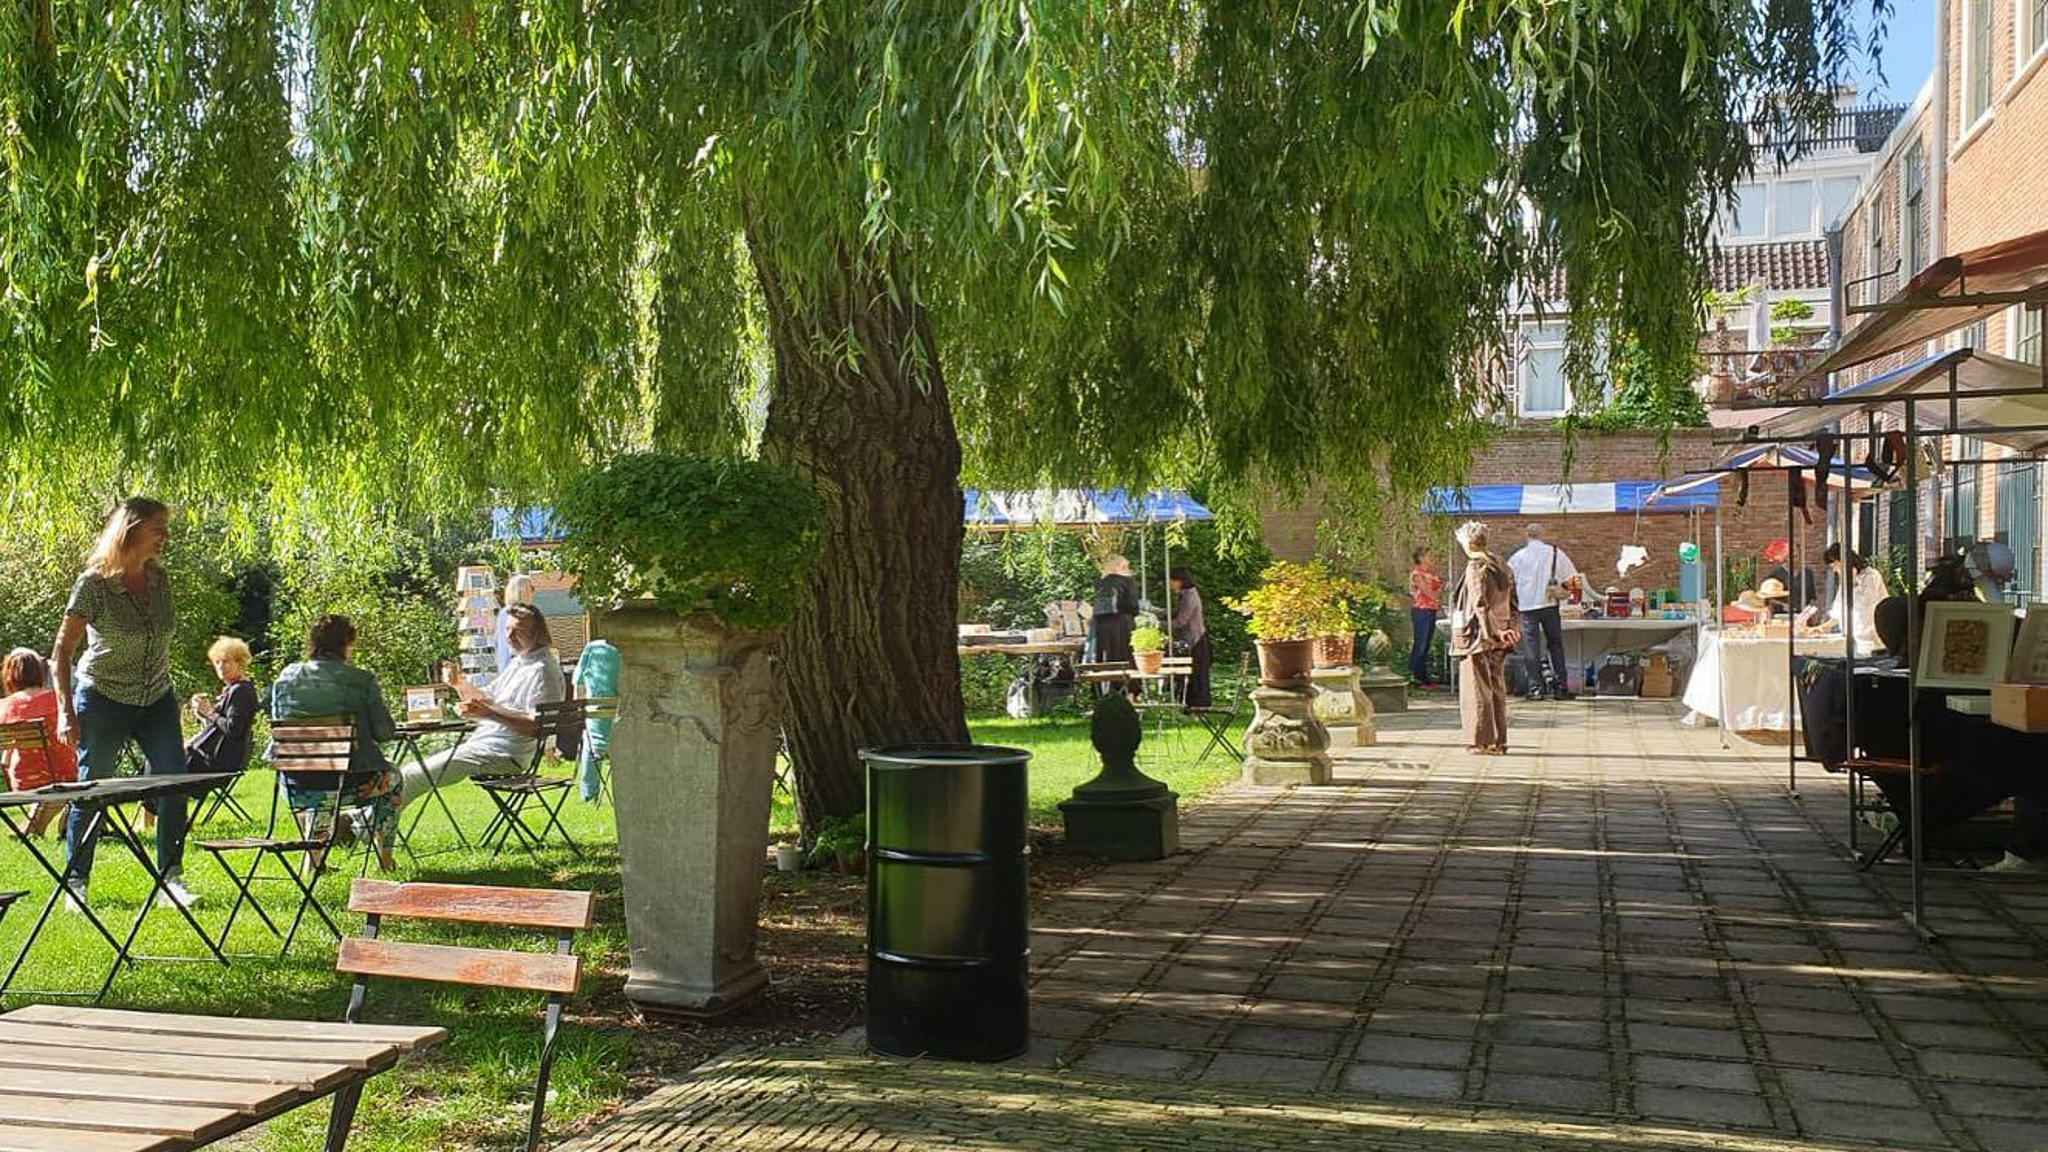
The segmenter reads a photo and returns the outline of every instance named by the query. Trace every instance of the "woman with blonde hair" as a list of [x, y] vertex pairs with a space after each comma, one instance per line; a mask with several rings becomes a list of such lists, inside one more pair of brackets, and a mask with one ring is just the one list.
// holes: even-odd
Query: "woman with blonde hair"
[[[169, 506], [146, 497], [132, 495], [111, 513], [65, 608], [53, 650], [53, 684], [57, 697], [58, 739], [78, 750], [80, 780], [112, 777], [122, 750], [132, 740], [140, 748], [148, 774], [182, 774], [186, 769], [179, 704], [172, 690], [169, 647], [175, 620], [169, 580], [158, 559], [169, 537]], [[186, 799], [168, 796], [158, 803], [157, 851], [165, 898], [189, 907], [195, 901], [180, 879], [186, 829]], [[96, 835], [84, 836], [85, 819], [74, 806], [68, 818], [66, 883], [72, 902], [82, 902], [92, 867]]]
[[1454, 599], [1454, 622], [1448, 645], [1451, 656], [1459, 662], [1459, 694], [1461, 719], [1471, 751], [1494, 756], [1506, 752], [1507, 714], [1506, 657], [1520, 641], [1515, 580], [1504, 563], [1487, 550], [1487, 533], [1484, 524], [1470, 520], [1457, 529], [1456, 538], [1467, 557], [1467, 565]]

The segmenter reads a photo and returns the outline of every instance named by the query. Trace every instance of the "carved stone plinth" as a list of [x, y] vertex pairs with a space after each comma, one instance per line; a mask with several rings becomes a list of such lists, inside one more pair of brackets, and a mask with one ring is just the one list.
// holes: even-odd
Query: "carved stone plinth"
[[1408, 679], [1405, 673], [1391, 669], [1387, 663], [1392, 651], [1390, 642], [1383, 632], [1376, 631], [1366, 638], [1364, 669], [1360, 677], [1360, 689], [1371, 701], [1376, 711], [1382, 713], [1408, 711]]
[[1360, 670], [1352, 666], [1315, 669], [1311, 678], [1316, 690], [1314, 709], [1316, 716], [1330, 732], [1330, 747], [1334, 750], [1371, 746], [1377, 744], [1374, 703], [1360, 689]]
[[629, 951], [628, 998], [648, 1013], [699, 1016], [721, 1013], [744, 1002], [766, 986], [768, 977], [755, 955], [759, 902], [778, 741], [771, 665], [774, 635], [731, 631], [707, 615], [684, 616], [652, 606], [632, 605], [603, 615], [595, 631], [621, 651], [620, 704], [611, 749]]
[[1257, 711], [1243, 741], [1246, 755], [1242, 780], [1245, 784], [1261, 786], [1285, 786], [1328, 783], [1332, 778], [1329, 732], [1314, 714], [1315, 688], [1278, 688], [1261, 685], [1251, 693]]
[[1158, 860], [1178, 850], [1176, 794], [1160, 781], [1147, 777], [1136, 766], [1135, 757], [1143, 737], [1143, 724], [1127, 695], [1118, 691], [1102, 697], [1095, 710], [1091, 726], [1091, 740], [1104, 765], [1096, 777], [1076, 787], [1070, 798], [1059, 805], [1063, 816], [1068, 848], [1121, 860]]

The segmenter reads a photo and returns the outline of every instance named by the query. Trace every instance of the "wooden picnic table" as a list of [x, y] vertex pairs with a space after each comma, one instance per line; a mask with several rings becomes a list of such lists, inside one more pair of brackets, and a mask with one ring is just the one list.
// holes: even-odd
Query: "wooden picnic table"
[[41, 1004], [0, 1015], [0, 1084], [0, 1152], [177, 1152], [204, 1147], [386, 1070], [405, 1054], [425, 1049], [446, 1038], [441, 1028], [197, 1016]]

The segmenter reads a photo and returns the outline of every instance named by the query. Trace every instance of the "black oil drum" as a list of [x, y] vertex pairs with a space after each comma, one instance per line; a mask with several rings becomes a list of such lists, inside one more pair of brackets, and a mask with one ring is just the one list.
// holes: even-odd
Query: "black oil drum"
[[867, 771], [868, 889], [867, 1037], [871, 1048], [883, 1054], [994, 1062], [1016, 1056], [1028, 1047], [1027, 751], [990, 745], [894, 745], [862, 752]]

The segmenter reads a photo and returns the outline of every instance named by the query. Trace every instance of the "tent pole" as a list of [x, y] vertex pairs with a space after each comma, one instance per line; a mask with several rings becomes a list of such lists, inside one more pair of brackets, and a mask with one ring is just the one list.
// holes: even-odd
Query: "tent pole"
[[1798, 533], [1794, 515], [1796, 496], [1804, 481], [1803, 474], [1787, 470], [1786, 538], [1790, 547], [1789, 558], [1787, 600], [1787, 697], [1786, 701], [1788, 792], [1793, 799], [1798, 798], [1797, 757], [1799, 734], [1796, 691], [1796, 641], [1797, 625], [1792, 606], [1796, 603], [1801, 566], [1803, 562], [1803, 537]]
[[1728, 711], [1726, 705], [1726, 672], [1728, 653], [1726, 646], [1725, 601], [1722, 517], [1717, 485], [1717, 496], [1714, 515], [1714, 599], [1712, 605], [1713, 632], [1717, 646], [1717, 691], [1719, 715], [1717, 722], [1720, 747], [1725, 750], [1729, 748], [1728, 729]]
[[[1841, 442], [1843, 489], [1841, 500], [1841, 523], [1839, 538], [1840, 571], [1837, 578], [1843, 619], [1838, 622], [1844, 634], [1847, 675], [1844, 698], [1846, 751], [1849, 757], [1856, 756], [1857, 639], [1855, 633], [1856, 608], [1854, 564], [1851, 557], [1862, 555], [1855, 539], [1855, 491], [1850, 466], [1851, 454], [1845, 428], [1839, 424], [1837, 440]], [[1848, 790], [1848, 835], [1852, 857], [1857, 853], [1857, 812], [1855, 776], [1852, 772]]]
[[1923, 849], [1920, 774], [1923, 758], [1918, 710], [1919, 692], [1916, 664], [1925, 640], [1921, 635], [1921, 615], [1918, 600], [1920, 561], [1920, 533], [1918, 459], [1920, 443], [1916, 401], [1910, 398], [1905, 401], [1904, 422], [1909, 444], [1906, 463], [1906, 488], [1910, 496], [1908, 508], [1908, 657], [1906, 661], [1908, 696], [1908, 755], [1910, 908], [1907, 919], [1923, 937], [1932, 938], [1924, 922], [1921, 858]]

